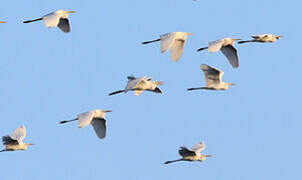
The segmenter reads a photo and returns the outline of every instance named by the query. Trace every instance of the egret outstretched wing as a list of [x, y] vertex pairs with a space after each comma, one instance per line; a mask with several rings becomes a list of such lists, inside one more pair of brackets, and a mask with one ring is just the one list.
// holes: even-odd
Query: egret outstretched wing
[[179, 60], [181, 57], [184, 49], [185, 41], [186, 40], [180, 39], [175, 39], [175, 40], [170, 50], [172, 60], [175, 62]]
[[176, 36], [175, 33], [168, 33], [160, 36], [161, 40], [161, 49], [160, 47], [161, 53], [162, 53], [166, 52], [169, 48], [170, 49], [174, 42]]
[[93, 119], [91, 123], [98, 137], [102, 139], [105, 138], [106, 134], [106, 120], [102, 118], [93, 118]]
[[196, 154], [200, 154], [200, 152], [204, 150], [206, 147], [205, 142], [203, 141], [195, 145], [191, 148]]
[[212, 67], [205, 64], [202, 64], [200, 67], [201, 69], [204, 73], [207, 85], [208, 86], [214, 85], [216, 84], [220, 84], [222, 80], [222, 75], [223, 77], [224, 72], [218, 69]]
[[183, 146], [184, 147], [180, 147], [179, 151], [179, 155], [183, 156], [184, 157], [190, 156], [194, 156], [197, 154], [195, 152], [190, 150], [187, 148]]
[[237, 68], [235, 67], [239, 67], [239, 62], [236, 47], [235, 49], [232, 45], [228, 44], [230, 45], [224, 46], [221, 48], [222, 53], [226, 56], [232, 66], [232, 67]]
[[78, 124], [79, 128], [82, 128], [89, 125], [91, 122], [94, 116], [94, 112], [92, 111], [88, 111], [90, 112], [83, 113], [78, 115]]
[[9, 136], [14, 140], [17, 140], [19, 144], [23, 142], [21, 141], [25, 138], [26, 134], [26, 129], [24, 125], [22, 126], [17, 128], [12, 135], [13, 136]]
[[44, 16], [43, 17], [44, 22], [46, 26], [46, 27], [50, 28], [51, 27], [55, 27], [59, 24], [60, 16], [53, 12], [53, 13], [48, 14]]
[[66, 33], [70, 32], [70, 28], [69, 21], [67, 18], [60, 18], [58, 26], [62, 31]]
[[224, 41], [225, 40], [222, 39], [214, 41], [208, 43], [208, 51], [211, 52], [216, 52], [220, 50], [223, 45]]

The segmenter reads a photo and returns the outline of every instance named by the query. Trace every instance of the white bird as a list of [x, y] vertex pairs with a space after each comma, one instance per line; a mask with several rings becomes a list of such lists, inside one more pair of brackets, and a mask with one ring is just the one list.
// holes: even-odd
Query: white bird
[[269, 34], [262, 34], [258, 35], [253, 35], [250, 37], [254, 38], [252, 40], [240, 41], [237, 43], [240, 44], [250, 42], [262, 42], [260, 43], [268, 42], [272, 43], [276, 42], [277, 39], [280, 39], [284, 36]]
[[105, 117], [107, 112], [113, 112], [110, 110], [102, 110], [96, 109], [98, 110], [94, 110], [90, 111], [77, 115], [77, 118], [70, 120], [61, 121], [60, 123], [62, 124], [65, 123], [78, 120], [78, 127], [81, 128], [88, 126], [90, 124], [92, 125], [98, 137], [101, 139], [105, 138], [106, 134], [106, 130], [107, 130], [106, 126], [106, 122]]
[[217, 68], [212, 67], [205, 64], [204, 64], [200, 66], [201, 69], [204, 73], [206, 81], [206, 87], [190, 88], [186, 89], [189, 91], [194, 90], [204, 89], [211, 90], [226, 90], [228, 89], [230, 85], [236, 85], [233, 83], [228, 83], [222, 82], [222, 77], [224, 73], [223, 71]]
[[129, 91], [134, 91], [134, 92], [136, 96], [140, 95], [144, 90], [149, 91], [157, 93], [162, 93], [162, 91], [156, 86], [161, 85], [164, 83], [161, 81], [152, 81], [152, 78], [147, 77], [143, 76], [143, 77], [136, 78], [133, 76], [128, 76], [128, 82], [125, 89], [123, 90], [116, 91], [109, 94], [109, 96], [124, 92], [125, 93], [127, 93]]
[[189, 150], [186, 146], [180, 147], [179, 151], [178, 151], [180, 156], [182, 156], [182, 158], [180, 159], [169, 161], [167, 161], [163, 164], [167, 164], [179, 161], [201, 161], [199, 162], [205, 161], [207, 157], [212, 157], [212, 155], [208, 155], [200, 154], [202, 150], [203, 151], [206, 148], [205, 143], [204, 141], [201, 142], [195, 145], [190, 149]]
[[188, 35], [193, 35], [192, 33], [182, 32], [170, 32], [172, 33], [167, 33], [162, 35], [161, 34], [159, 39], [148, 41], [142, 42], [142, 44], [147, 44], [159, 41], [161, 41], [161, 49], [160, 47], [161, 53], [167, 52], [165, 51], [170, 50], [170, 54], [173, 61], [176, 62], [181, 58], [184, 48], [185, 43]]
[[71, 13], [75, 13], [75, 11], [71, 11], [57, 10], [40, 18], [32, 20], [25, 21], [22, 23], [31, 23], [31, 22], [43, 20], [47, 28], [55, 27], [59, 27], [62, 31], [66, 33], [70, 32], [70, 27], [68, 17], [70, 12]]
[[23, 139], [25, 138], [26, 134], [26, 130], [24, 125], [20, 127], [19, 127], [14, 131], [13, 135], [10, 136], [10, 135], [3, 136], [2, 139], [3, 145], [7, 146], [6, 147], [6, 148], [0, 151], [0, 152], [7, 151], [25, 150], [27, 150], [28, 146], [33, 145], [35, 144], [29, 143], [23, 143]]
[[208, 43], [208, 47], [199, 48], [197, 51], [201, 51], [207, 49], [208, 49], [208, 52], [216, 52], [220, 50], [226, 56], [233, 68], [237, 68], [239, 67], [239, 63], [237, 51], [235, 47], [234, 46], [235, 41], [240, 40], [242, 39], [224, 38], [219, 40], [213, 41]]

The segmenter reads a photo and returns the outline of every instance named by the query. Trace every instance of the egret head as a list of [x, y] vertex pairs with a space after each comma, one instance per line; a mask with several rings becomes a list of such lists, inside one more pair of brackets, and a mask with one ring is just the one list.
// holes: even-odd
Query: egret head
[[280, 39], [284, 37], [285, 36], [280, 35], [275, 37], [277, 38], [275, 39]]
[[65, 11], [68, 13], [76, 13], [76, 11]]
[[163, 85], [165, 83], [162, 81], [155, 81], [154, 83], [157, 85]]

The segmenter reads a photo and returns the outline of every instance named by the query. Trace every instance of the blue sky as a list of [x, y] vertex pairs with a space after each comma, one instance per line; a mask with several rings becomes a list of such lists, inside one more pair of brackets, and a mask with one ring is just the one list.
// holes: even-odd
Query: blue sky
[[[31, 0], [18, 2], [6, 1], [1, 4], [0, 19], [9, 23], [0, 25], [1, 37], [0, 95], [1, 99], [0, 107], [2, 117], [0, 135], [11, 134], [15, 128], [24, 124], [27, 128], [27, 138], [23, 141], [37, 144], [23, 152], [9, 152], [1, 153], [0, 169], [1, 179], [19, 180], [84, 179], [133, 179], [137, 180], [172, 179], [176, 180], [189, 179], [210, 179], [251, 180], [258, 179], [293, 180], [300, 179], [301, 147], [300, 143], [302, 122], [299, 118], [302, 104], [300, 99], [301, 87], [299, 73], [302, 64], [299, 55], [299, 41], [301, 26], [299, 22], [301, 2], [297, 1], [268, 0], [264, 1], [242, 1], [238, 0], [222, 1], [159, 0], [145, 1], [138, 0], [128, 1], [47, 1]], [[236, 45], [238, 49], [240, 65], [239, 69], [233, 69], [221, 53], [195, 52], [199, 47], [203, 47], [207, 42], [225, 37], [249, 39], [251, 34], [271, 33], [285, 36], [275, 43]], [[174, 31], [181, 31], [195, 33], [188, 38], [182, 58], [176, 64], [171, 61], [169, 53], [160, 54], [159, 43], [142, 46], [140, 42], [156, 38], [161, 34]], [[60, 125], [58, 121], [75, 118], [76, 114], [99, 108], [113, 110], [107, 117], [108, 134], [105, 140], [98, 139], [91, 126], [81, 129], [75, 123]], [[130, 93], [108, 97], [109, 92], [123, 88], [126, 83], [126, 76], [131, 74], [138, 76], [150, 76], [165, 83], [161, 88], [164, 93], [160, 95], [145, 92], [138, 97]], [[187, 92], [185, 88], [204, 85], [205, 81], [199, 66], [204, 63], [225, 70], [224, 81], [238, 84], [227, 91], [216, 92], [212, 91]], [[66, 34], [55, 28], [47, 29], [42, 22], [22, 24], [23, 20], [38, 18], [57, 9], [74, 10], [78, 12], [70, 16], [71, 33]], [[179, 158], [178, 147], [185, 145], [189, 147], [202, 140], [206, 141], [207, 149], [203, 152], [214, 156], [203, 163], [181, 162], [167, 165], [162, 162]]]

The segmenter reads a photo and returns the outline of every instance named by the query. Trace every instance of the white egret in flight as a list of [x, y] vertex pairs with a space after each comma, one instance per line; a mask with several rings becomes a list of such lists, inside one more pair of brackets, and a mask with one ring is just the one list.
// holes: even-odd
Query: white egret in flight
[[68, 17], [70, 12], [71, 13], [75, 13], [75, 11], [70, 11], [59, 10], [55, 11], [42, 17], [37, 19], [24, 21], [23, 23], [31, 23], [31, 22], [43, 20], [47, 28], [55, 27], [59, 27], [62, 31], [66, 33], [70, 32], [70, 27]]
[[189, 91], [194, 90], [204, 89], [211, 90], [226, 90], [228, 89], [230, 85], [236, 85], [233, 83], [228, 83], [222, 82], [222, 77], [224, 73], [222, 70], [220, 70], [217, 68], [212, 67], [205, 64], [204, 64], [200, 66], [201, 69], [204, 73], [206, 81], [206, 86], [204, 87], [190, 88], [186, 89]]
[[77, 118], [70, 120], [60, 121], [61, 124], [73, 121], [77, 121], [78, 119], [78, 127], [81, 128], [88, 126], [90, 124], [92, 125], [98, 137], [101, 139], [105, 138], [107, 129], [106, 127], [106, 123], [105, 116], [107, 112], [113, 112], [110, 110], [102, 110], [96, 109], [98, 110], [94, 110], [77, 115]]
[[258, 35], [253, 35], [250, 37], [254, 38], [252, 40], [240, 41], [237, 43], [240, 44], [250, 42], [258, 42], [262, 43], [267, 42], [273, 43], [277, 41], [276, 40], [281, 38], [284, 36], [269, 34], [262, 34]]
[[216, 52], [220, 50], [226, 56], [233, 68], [238, 68], [239, 66], [239, 62], [236, 48], [234, 46], [235, 41], [240, 40], [242, 39], [240, 39], [224, 38], [219, 40], [213, 41], [208, 43], [208, 47], [199, 48], [197, 51], [201, 51], [207, 49], [208, 49], [208, 52]]
[[170, 50], [170, 54], [173, 61], [176, 62], [181, 58], [184, 48], [185, 43], [188, 35], [193, 35], [192, 33], [182, 32], [170, 32], [172, 33], [167, 33], [162, 35], [161, 34], [159, 39], [148, 41], [142, 42], [142, 44], [147, 44], [159, 41], [161, 41], [161, 49], [160, 47], [161, 53], [167, 52], [165, 51]]
[[205, 143], [204, 141], [201, 142], [195, 145], [190, 149], [189, 149], [186, 147], [180, 147], [179, 151], [178, 151], [180, 156], [182, 156], [182, 158], [180, 159], [169, 161], [167, 161], [163, 164], [167, 164], [179, 161], [201, 161], [199, 162], [205, 161], [207, 157], [212, 157], [212, 155], [208, 155], [200, 154], [202, 150], [203, 151], [206, 148]]
[[22, 126], [17, 128], [11, 136], [9, 135], [4, 136], [3, 135], [2, 140], [4, 146], [5, 144], [6, 148], [0, 151], [0, 152], [7, 151], [25, 150], [27, 150], [28, 146], [33, 145], [35, 144], [29, 143], [23, 143], [22, 139], [23, 140], [25, 138], [26, 134], [26, 130], [24, 125]]
[[128, 82], [125, 89], [123, 90], [116, 91], [109, 94], [109, 96], [124, 92], [125, 93], [127, 93], [129, 91], [134, 91], [134, 92], [136, 96], [140, 95], [144, 90], [149, 91], [157, 93], [162, 93], [162, 91], [156, 86], [161, 85], [164, 83], [161, 81], [152, 81], [152, 78], [146, 77], [145, 76], [138, 78], [133, 77], [135, 76], [128, 76]]

